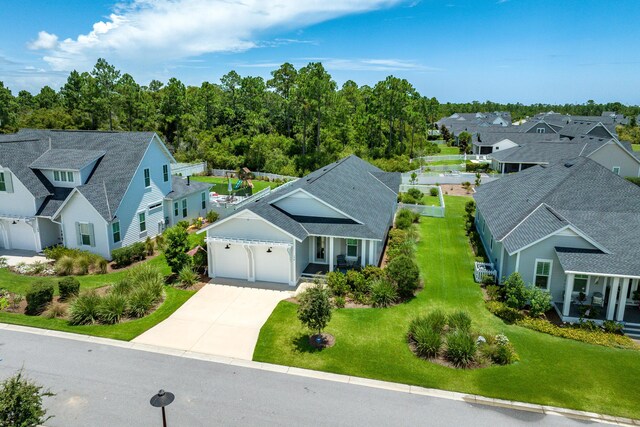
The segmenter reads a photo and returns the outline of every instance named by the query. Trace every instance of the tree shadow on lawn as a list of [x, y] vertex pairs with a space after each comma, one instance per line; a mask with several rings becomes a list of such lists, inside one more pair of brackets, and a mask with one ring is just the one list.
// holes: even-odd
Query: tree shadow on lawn
[[313, 346], [309, 343], [309, 334], [304, 333], [300, 333], [292, 339], [292, 343], [295, 352], [300, 353], [317, 353], [322, 351], [322, 348], [317, 348]]

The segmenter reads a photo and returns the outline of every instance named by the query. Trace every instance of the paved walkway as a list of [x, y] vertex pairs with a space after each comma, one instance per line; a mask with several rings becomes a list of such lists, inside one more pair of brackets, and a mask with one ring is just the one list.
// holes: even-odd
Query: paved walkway
[[217, 284], [207, 284], [167, 319], [134, 339], [132, 342], [220, 356], [251, 360], [260, 330], [278, 303], [282, 300], [293, 296], [293, 291], [265, 289], [233, 286]]
[[38, 253], [32, 251], [20, 250], [12, 250], [0, 249], [0, 257], [5, 258], [9, 266], [15, 266], [21, 263], [30, 264], [37, 262], [43, 262], [47, 261], [47, 258], [38, 254]]

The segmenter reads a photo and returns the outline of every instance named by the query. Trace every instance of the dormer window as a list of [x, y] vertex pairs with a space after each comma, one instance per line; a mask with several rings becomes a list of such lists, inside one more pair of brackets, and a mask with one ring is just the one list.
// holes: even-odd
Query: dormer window
[[5, 179], [5, 176], [3, 172], [0, 172], [0, 191], [4, 192], [8, 191], [7, 190]]
[[53, 178], [55, 182], [74, 182], [74, 177], [73, 172], [67, 171], [62, 171], [54, 170], [53, 173]]
[[545, 133], [545, 128], [543, 127], [539, 127], [536, 129], [537, 133]]

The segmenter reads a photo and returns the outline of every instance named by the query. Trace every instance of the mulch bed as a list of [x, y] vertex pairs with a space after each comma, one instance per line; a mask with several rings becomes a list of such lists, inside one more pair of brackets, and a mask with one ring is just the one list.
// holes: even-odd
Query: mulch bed
[[439, 355], [434, 358], [426, 358], [419, 355], [418, 354], [415, 347], [415, 343], [411, 340], [409, 340], [409, 347], [412, 353], [417, 357], [423, 360], [446, 367], [454, 369], [468, 370], [485, 368], [493, 365], [487, 362], [482, 363], [475, 361], [466, 367], [458, 367], [453, 364], [444, 357], [445, 356]]
[[462, 185], [454, 185], [448, 184], [444, 185], [440, 185], [441, 189], [442, 189], [443, 195], [460, 196], [464, 196], [469, 197], [472, 193], [473, 195], [473, 191], [469, 192], [462, 187]]
[[308, 343], [313, 347], [317, 349], [329, 348], [335, 345], [335, 338], [333, 335], [326, 333], [319, 334], [321, 335], [316, 334], [309, 336]]

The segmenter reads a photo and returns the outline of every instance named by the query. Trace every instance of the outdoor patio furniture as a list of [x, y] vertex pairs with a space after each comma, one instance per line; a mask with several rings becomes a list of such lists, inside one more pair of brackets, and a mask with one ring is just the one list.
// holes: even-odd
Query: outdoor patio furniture
[[604, 298], [602, 293], [600, 292], [594, 292], [592, 296], [592, 305], [598, 305], [602, 307], [604, 306]]
[[349, 266], [349, 265], [346, 259], [346, 255], [338, 255], [337, 258], [337, 268], [348, 268]]
[[355, 261], [349, 266], [354, 267], [359, 267], [361, 264], [361, 256], [358, 256], [356, 261]]

